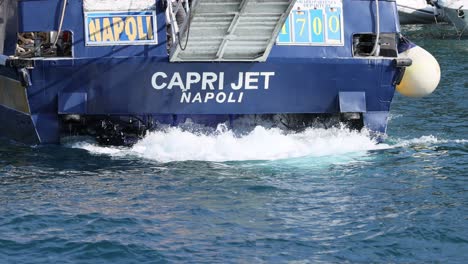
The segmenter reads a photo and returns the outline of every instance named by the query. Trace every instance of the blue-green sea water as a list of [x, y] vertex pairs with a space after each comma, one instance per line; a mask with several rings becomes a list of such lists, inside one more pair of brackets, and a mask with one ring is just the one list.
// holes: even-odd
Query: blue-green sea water
[[78, 139], [62, 146], [27, 146], [0, 140], [0, 263], [420, 263], [466, 263], [468, 257], [468, 39], [459, 40], [447, 33], [434, 33], [431, 28], [407, 27], [406, 31], [415, 42], [431, 52], [439, 60], [442, 71], [441, 84], [434, 94], [422, 99], [412, 99], [397, 95], [393, 104], [387, 138], [383, 144], [377, 144], [364, 132], [353, 132], [343, 128], [324, 130], [316, 128], [297, 134], [285, 135], [277, 131], [260, 127], [243, 138], [236, 138], [227, 131], [211, 136], [194, 135], [177, 129], [150, 135], [133, 148], [106, 148]]

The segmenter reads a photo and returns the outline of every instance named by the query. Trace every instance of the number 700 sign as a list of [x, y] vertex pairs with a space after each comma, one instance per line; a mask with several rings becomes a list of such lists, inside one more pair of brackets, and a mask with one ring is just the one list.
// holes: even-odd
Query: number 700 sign
[[280, 32], [277, 40], [277, 44], [282, 45], [343, 45], [343, 10], [341, 5], [339, 6], [326, 6], [322, 8], [303, 9], [299, 8], [295, 8], [288, 17]]

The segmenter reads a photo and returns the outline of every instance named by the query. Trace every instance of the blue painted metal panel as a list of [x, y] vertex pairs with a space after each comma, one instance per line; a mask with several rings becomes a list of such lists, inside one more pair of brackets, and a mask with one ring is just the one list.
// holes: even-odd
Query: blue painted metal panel
[[77, 92], [71, 92], [59, 93], [58, 100], [58, 113], [62, 114], [67, 113], [86, 113], [87, 111], [87, 105], [86, 107], [87, 99], [87, 93], [85, 92], [75, 91]]
[[280, 43], [290, 43], [292, 42], [291, 27], [291, 18], [289, 15], [279, 34], [278, 39], [277, 41]]
[[366, 100], [366, 96], [365, 92], [339, 92], [339, 98], [340, 112], [345, 113], [362, 113], [367, 111]]
[[374, 112], [368, 112], [363, 114], [364, 118], [364, 124], [366, 128], [372, 131], [377, 132], [384, 134], [386, 133], [389, 111], [376, 111]]
[[325, 29], [326, 22], [324, 18], [323, 10], [321, 9], [315, 9], [311, 10], [310, 11], [310, 22], [312, 26], [311, 31], [311, 42], [314, 43], [325, 43]]
[[2, 66], [0, 64], [0, 75], [1, 75], [14, 80], [18, 80], [19, 77], [18, 76], [17, 70], [13, 68]]
[[36, 113], [31, 115], [38, 137], [39, 135], [40, 142], [44, 144], [56, 144], [60, 143], [60, 133], [59, 122], [58, 118], [57, 113]]
[[5, 66], [7, 61], [9, 58], [10, 57], [0, 54], [0, 66]]
[[39, 144], [40, 142], [30, 115], [11, 109], [0, 104], [0, 121], [1, 125], [0, 130], [0, 136], [18, 141], [23, 143], [30, 144]]
[[158, 43], [157, 34], [156, 13], [153, 11], [144, 11], [140, 12], [85, 12], [85, 41], [87, 46], [130, 45], [142, 45], [146, 44], [153, 45]]
[[307, 11], [300, 11], [294, 10], [292, 13], [292, 17], [291, 19], [293, 24], [294, 32], [293, 37], [294, 35], [294, 42], [299, 44], [303, 44], [308, 43], [311, 41], [310, 37], [310, 29], [309, 12]]
[[[375, 5], [375, 1], [363, 0], [343, 0], [343, 18], [344, 34], [343, 38], [344, 46], [329, 46], [325, 47], [319, 46], [288, 46], [280, 45], [274, 46], [270, 54], [269, 59], [289, 57], [287, 58], [317, 58], [328, 57], [332, 58], [341, 57], [352, 57], [352, 38], [355, 33], [371, 33], [376, 31], [374, 13]], [[396, 12], [396, 3], [393, 1], [379, 1], [381, 25], [381, 33], [401, 32], [397, 13]]]
[[[83, 4], [82, 0], [68, 1], [63, 27], [64, 30], [73, 32], [73, 54], [75, 58], [88, 57], [115, 57], [138, 56], [160, 56], [167, 57], [165, 15], [162, 6], [162, 1], [158, 0], [157, 9], [157, 18], [158, 45], [107, 46], [103, 47], [90, 47], [85, 45], [85, 33]], [[48, 31], [57, 30], [62, 6], [62, 0], [23, 0], [18, 2], [19, 15], [23, 18], [19, 20], [19, 32], [44, 31]]]
[[[98, 47], [85, 47], [84, 18], [82, 4], [82, 0], [76, 1], [69, 1], [66, 16], [64, 22], [64, 30], [69, 30], [73, 32], [74, 44], [74, 58], [87, 57], [150, 56], [159, 56], [168, 58], [166, 46], [166, 37], [165, 14], [160, 0], [157, 0], [157, 11], [158, 39], [159, 44], [155, 46], [120, 46]], [[356, 33], [371, 32], [375, 32], [375, 25], [373, 14], [369, 12], [373, 10], [374, 1], [349, 1], [343, 1], [344, 39], [345, 47], [303, 47], [277, 46], [273, 47], [270, 58], [282, 58], [280, 57], [301, 58], [342, 57], [348, 57], [352, 56], [352, 35]], [[19, 32], [57, 30], [62, 0], [23, 0], [19, 2], [19, 14], [23, 17], [19, 21]], [[399, 32], [399, 27], [398, 18], [395, 14], [396, 6], [395, 2], [391, 1], [379, 1], [381, 22], [381, 32]], [[39, 16], [38, 14], [48, 14]]]
[[340, 8], [334, 8], [330, 9], [325, 9], [326, 14], [326, 18], [324, 20], [327, 26], [326, 27], [327, 41], [337, 41], [335, 42], [341, 43], [342, 39], [342, 17], [342, 9]]
[[[76, 60], [74, 67], [54, 67], [45, 61], [37, 66], [32, 76], [39, 84], [28, 89], [30, 103], [33, 111], [57, 113], [57, 93], [72, 93], [84, 90], [87, 94], [87, 114], [96, 114], [155, 113], [160, 114], [228, 114], [267, 113], [339, 113], [338, 92], [361, 91], [366, 92], [367, 110], [376, 111], [387, 111], [394, 93], [391, 83], [392, 79], [388, 78], [388, 83], [381, 83], [381, 72], [385, 71], [389, 75], [395, 75], [396, 71], [391, 60], [377, 59], [366, 60], [360, 59], [310, 59], [273, 61], [255, 64], [243, 63], [191, 63], [190, 67], [180, 63], [174, 64], [155, 59], [135, 58], [99, 59], [90, 64], [90, 60]], [[223, 72], [224, 85], [220, 88], [220, 82], [216, 81], [212, 87], [203, 84], [203, 80], [193, 81], [190, 85], [190, 89], [184, 93], [179, 84], [169, 89], [171, 80], [175, 74], [179, 74], [184, 89], [188, 87], [187, 74], [213, 73], [215, 78], [220, 79]], [[154, 88], [153, 77], [156, 86], [165, 85], [162, 89]], [[239, 90], [236, 86], [240, 79], [243, 83]], [[246, 84], [247, 80], [246, 74], [250, 75], [250, 82]], [[154, 77], [157, 72], [163, 75]], [[267, 81], [266, 74], [270, 74]]]

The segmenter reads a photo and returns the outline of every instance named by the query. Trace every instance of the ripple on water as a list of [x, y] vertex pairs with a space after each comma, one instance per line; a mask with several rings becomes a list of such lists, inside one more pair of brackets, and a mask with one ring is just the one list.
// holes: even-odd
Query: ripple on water
[[261, 127], [243, 139], [224, 131], [213, 136], [204, 136], [175, 129], [166, 133], [152, 134], [134, 148], [103, 148], [88, 142], [78, 141], [66, 146], [31, 147], [0, 141], [0, 263], [284, 263], [432, 263], [464, 263], [468, 257], [468, 234], [466, 221], [468, 213], [467, 179], [468, 163], [468, 137], [465, 72], [468, 61], [466, 40], [459, 41], [437, 37], [439, 33], [421, 28], [410, 28], [410, 36], [418, 44], [431, 51], [441, 63], [442, 81], [434, 95], [423, 99], [410, 99], [397, 95], [393, 104], [387, 139], [380, 146], [365, 133], [352, 132], [342, 128], [326, 131], [317, 129], [289, 135]]

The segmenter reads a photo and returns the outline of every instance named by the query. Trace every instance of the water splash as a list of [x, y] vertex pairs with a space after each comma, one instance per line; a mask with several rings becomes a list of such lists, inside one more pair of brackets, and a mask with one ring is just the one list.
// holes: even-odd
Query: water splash
[[408, 147], [418, 145], [428, 145], [443, 144], [447, 144], [451, 143], [456, 144], [463, 144], [468, 143], [468, 140], [464, 139], [454, 139], [450, 140], [444, 139], [440, 139], [435, 136], [431, 135], [427, 135], [429, 136], [422, 136], [418, 138], [408, 139], [397, 139], [395, 142], [394, 147]]
[[390, 148], [385, 144], [379, 144], [365, 132], [353, 131], [343, 127], [326, 129], [318, 128], [311, 128], [299, 133], [288, 133], [276, 128], [266, 128], [259, 126], [246, 135], [240, 136], [220, 126], [215, 132], [210, 134], [191, 132], [173, 126], [163, 131], [152, 132], [131, 148], [101, 147], [95, 144], [87, 142], [74, 143], [71, 147], [86, 149], [92, 153], [119, 156], [131, 155], [162, 162], [194, 160], [201, 161], [221, 161], [272, 160], [295, 158], [309, 156], [326, 156]]

